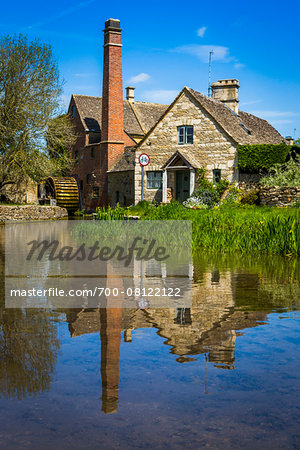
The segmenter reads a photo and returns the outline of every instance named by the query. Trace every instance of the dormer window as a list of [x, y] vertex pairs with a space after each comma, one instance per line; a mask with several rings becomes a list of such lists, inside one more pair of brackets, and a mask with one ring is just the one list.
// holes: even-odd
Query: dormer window
[[189, 144], [193, 144], [193, 126], [181, 126], [177, 127], [177, 132], [178, 144], [180, 145]]

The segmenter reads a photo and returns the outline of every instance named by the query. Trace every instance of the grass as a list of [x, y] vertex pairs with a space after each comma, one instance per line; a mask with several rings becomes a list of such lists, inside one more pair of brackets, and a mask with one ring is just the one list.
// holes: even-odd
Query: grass
[[[300, 239], [299, 208], [277, 208], [250, 206], [244, 207], [229, 206], [206, 210], [196, 210], [188, 209], [176, 202], [155, 207], [145, 202], [130, 208], [118, 208], [114, 218], [124, 218], [128, 215], [139, 215], [142, 220], [191, 220], [193, 224], [193, 249], [201, 248], [216, 252], [265, 253], [275, 253], [283, 255], [300, 255]], [[110, 209], [110, 217], [114, 215]]]

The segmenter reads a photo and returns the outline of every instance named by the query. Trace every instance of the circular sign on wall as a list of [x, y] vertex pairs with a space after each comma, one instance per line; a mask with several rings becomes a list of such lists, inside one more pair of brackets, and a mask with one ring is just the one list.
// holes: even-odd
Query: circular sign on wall
[[139, 156], [139, 162], [141, 166], [147, 166], [150, 162], [150, 158], [148, 154], [144, 153]]

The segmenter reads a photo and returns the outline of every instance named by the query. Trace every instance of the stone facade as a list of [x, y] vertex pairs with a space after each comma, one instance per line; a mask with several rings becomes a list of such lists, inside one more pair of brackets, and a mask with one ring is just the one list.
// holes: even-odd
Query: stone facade
[[[193, 156], [193, 161], [196, 161], [197, 167], [193, 164], [194, 168], [204, 167], [208, 170], [207, 179], [213, 181], [213, 169], [221, 169], [221, 177], [233, 182], [237, 176], [235, 168], [236, 164], [236, 144], [200, 106], [196, 102], [186, 91], [183, 91], [179, 99], [173, 105], [173, 106], [156, 126], [150, 135], [137, 147], [136, 154], [135, 189], [135, 203], [141, 200], [141, 169], [138, 163], [138, 158], [141, 153], [147, 153], [150, 157], [150, 164], [145, 168], [144, 191], [144, 196], [145, 200], [158, 202], [162, 201], [162, 190], [148, 189], [146, 181], [148, 171], [157, 171], [162, 170], [163, 165], [177, 152], [187, 152]], [[177, 127], [183, 125], [192, 125], [194, 131], [193, 140], [193, 144], [179, 145], [177, 141]], [[174, 179], [169, 173], [168, 187], [174, 187], [169, 184], [174, 183]]]
[[61, 207], [53, 206], [42, 206], [36, 205], [10, 206], [6, 205], [4, 206], [0, 206], [0, 223], [11, 221], [24, 221], [39, 220], [60, 219], [68, 217], [68, 213], [66, 209]]
[[290, 206], [296, 203], [296, 202], [300, 202], [300, 187], [284, 187], [280, 188], [276, 187], [261, 187], [259, 194], [259, 200], [261, 205], [272, 206]]
[[38, 184], [29, 178], [27, 180], [23, 180], [19, 182], [15, 183], [11, 185], [6, 185], [1, 191], [1, 195], [2, 195], [11, 202], [16, 203], [36, 203], [38, 198]]

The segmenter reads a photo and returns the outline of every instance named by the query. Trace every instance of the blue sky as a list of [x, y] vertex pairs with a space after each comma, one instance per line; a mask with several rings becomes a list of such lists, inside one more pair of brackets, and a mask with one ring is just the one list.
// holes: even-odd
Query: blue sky
[[123, 70], [124, 86], [133, 84], [136, 88], [136, 99], [164, 103], [169, 103], [185, 85], [206, 94], [208, 79], [208, 49], [214, 49], [212, 69], [212, 81], [222, 78], [237, 78], [240, 82], [240, 108], [266, 119], [284, 135], [300, 137], [300, 79], [299, 38], [300, 5], [293, 1], [277, 4], [271, 1], [233, 2], [216, 1], [206, 2], [191, 0], [187, 3], [166, 1], [136, 2], [82, 0], [41, 2], [34, 0], [2, 3], [0, 25], [1, 35], [20, 33], [28, 34], [30, 38], [37, 37], [53, 46], [54, 52], [64, 84], [63, 103], [67, 105], [72, 93], [90, 95], [101, 95], [102, 85], [102, 61], [103, 27], [106, 19], [112, 17], [121, 19], [123, 48]]

